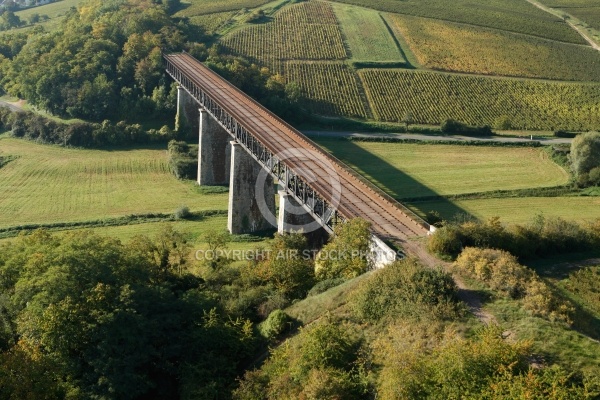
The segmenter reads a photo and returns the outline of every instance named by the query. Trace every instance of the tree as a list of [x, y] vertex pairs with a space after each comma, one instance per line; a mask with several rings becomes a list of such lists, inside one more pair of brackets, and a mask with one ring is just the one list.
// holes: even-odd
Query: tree
[[349, 279], [357, 276], [367, 271], [372, 267], [369, 255], [371, 239], [370, 227], [370, 223], [359, 218], [355, 218], [345, 223], [339, 224], [335, 227], [333, 240], [325, 246], [317, 255], [315, 265], [315, 272], [317, 279], [321, 280], [341, 277]]
[[587, 174], [593, 169], [600, 166], [600, 132], [588, 132], [579, 135], [574, 139], [571, 145], [571, 151], [569, 156], [571, 163], [572, 169], [577, 177]]
[[18, 16], [12, 11], [4, 11], [0, 16], [0, 30], [8, 30], [17, 27], [21, 26], [23, 24], [19, 16]]

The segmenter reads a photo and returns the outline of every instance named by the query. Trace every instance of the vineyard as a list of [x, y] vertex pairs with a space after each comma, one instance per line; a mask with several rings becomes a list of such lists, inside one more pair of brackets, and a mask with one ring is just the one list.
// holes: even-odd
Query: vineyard
[[562, 8], [560, 9], [583, 21], [596, 30], [600, 30], [600, 5], [595, 7], [585, 8]]
[[199, 15], [190, 17], [190, 23], [201, 28], [206, 32], [214, 32], [220, 27], [232, 18], [237, 12], [232, 11], [227, 12], [223, 12], [204, 15]]
[[339, 5], [334, 5], [334, 9], [350, 48], [351, 58], [356, 61], [379, 61], [406, 62], [397, 45], [381, 17], [379, 12], [371, 10], [356, 7]]
[[182, 17], [190, 17], [200, 15], [204, 15], [229, 11], [238, 11], [244, 8], [256, 8], [269, 2], [269, 0], [187, 0], [181, 3], [186, 7], [184, 9], [178, 12], [175, 16]]
[[394, 13], [411, 15], [465, 23], [536, 36], [571, 43], [586, 44], [578, 34], [559, 18], [554, 17], [523, 0], [487, 0], [474, 5], [472, 0], [406, 0], [402, 1], [392, 0], [335, 0], [338, 2], [356, 5]]
[[334, 115], [342, 115], [356, 117], [368, 117], [368, 108], [360, 94], [359, 88], [360, 83], [356, 74], [343, 63], [325, 63], [287, 62], [285, 68], [285, 74], [288, 82], [295, 82], [300, 85], [306, 98], [305, 105], [310, 111], [317, 114]]
[[231, 54], [244, 56], [259, 64], [267, 66], [274, 71], [282, 72], [283, 60], [341, 60], [347, 57], [341, 31], [332, 8], [328, 3], [311, 1], [292, 5], [277, 12], [272, 22], [241, 28], [222, 38], [221, 43]]
[[410, 110], [416, 123], [438, 124], [447, 119], [454, 119], [473, 125], [482, 125], [486, 124], [497, 127], [536, 130], [553, 130], [557, 129], [578, 130], [594, 130], [600, 128], [600, 85], [594, 84], [564, 83], [491, 78], [417, 71], [399, 70], [363, 70], [359, 72], [376, 119], [384, 121], [401, 121]]
[[428, 68], [439, 70], [483, 74], [580, 81], [600, 81], [600, 53], [589, 47], [557, 42], [523, 35], [437, 20], [399, 15], [387, 15], [389, 22], [405, 39], [421, 64]]

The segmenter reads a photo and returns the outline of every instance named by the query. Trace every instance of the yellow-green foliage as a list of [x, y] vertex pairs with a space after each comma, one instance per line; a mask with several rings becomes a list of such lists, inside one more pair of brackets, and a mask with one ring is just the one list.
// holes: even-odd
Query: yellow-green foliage
[[336, 278], [340, 277], [347, 278], [353, 278], [362, 274], [372, 267], [369, 257], [371, 235], [370, 230], [370, 223], [362, 219], [356, 218], [345, 223], [339, 224], [335, 227], [333, 239], [317, 254], [315, 262], [315, 276], [320, 280]]
[[415, 260], [406, 259], [395, 263], [373, 273], [358, 289], [352, 299], [352, 306], [357, 316], [362, 320], [374, 322], [384, 319], [411, 318], [416, 320], [447, 319], [454, 319], [461, 315], [461, 307], [456, 297], [457, 289], [451, 275], [440, 270], [425, 268]]
[[409, 326], [405, 323], [398, 322], [390, 326], [385, 335], [381, 335], [374, 345], [374, 361], [382, 366], [377, 385], [379, 397], [387, 399], [479, 399], [478, 394], [487, 388], [496, 373], [503, 368], [509, 369], [512, 375], [518, 375], [527, 369], [526, 357], [529, 352], [529, 345], [525, 343], [510, 343], [504, 340], [498, 327], [490, 326], [480, 330], [475, 338], [466, 340], [450, 330], [429, 321], [426, 326], [422, 324]]
[[360, 399], [366, 382], [361, 382], [358, 355], [357, 351], [359, 343], [357, 334], [353, 326], [340, 322], [333, 322], [327, 318], [301, 330], [299, 334], [275, 349], [260, 370], [246, 373], [234, 395], [235, 399], [320, 399]]
[[570, 274], [568, 278], [563, 284], [565, 288], [576, 296], [582, 299], [585, 305], [598, 315], [600, 316], [600, 266], [594, 267], [587, 267]]
[[405, 39], [421, 65], [432, 69], [480, 74], [582, 81], [600, 81], [600, 52], [591, 48], [489, 29], [437, 20], [400, 15], [394, 15], [387, 17], [397, 30]]
[[368, 61], [387, 61], [406, 62], [383, 20], [379, 12], [373, 10], [355, 7], [338, 5], [334, 5], [334, 10], [349, 45], [351, 55], [353, 60]]
[[311, 1], [292, 5], [284, 8], [275, 14], [274, 18], [271, 22], [244, 27], [231, 33], [223, 38], [220, 43], [232, 54], [245, 56], [253, 61], [265, 66], [276, 72], [281, 72], [283, 60], [338, 60], [345, 59], [347, 55], [344, 45], [340, 28], [332, 8], [328, 3]]
[[448, 119], [454, 119], [475, 126], [487, 125], [494, 126], [501, 116], [508, 117], [511, 126], [516, 129], [532, 129], [553, 130], [557, 129], [576, 130], [593, 130], [600, 126], [600, 85], [503, 79], [405, 70], [363, 70], [358, 72], [362, 80], [376, 119], [384, 121], [402, 121], [407, 112], [412, 112], [414, 122], [421, 123], [439, 124]]
[[300, 86], [306, 99], [304, 104], [312, 113], [330, 115], [342, 115], [354, 117], [367, 117], [369, 112], [368, 106], [360, 93], [360, 82], [356, 74], [344, 63], [316, 62], [286, 62], [285, 67], [285, 74], [287, 82], [295, 82]]
[[454, 265], [458, 271], [478, 280], [499, 294], [516, 299], [523, 298], [523, 306], [534, 315], [546, 318], [552, 321], [556, 320], [571, 323], [571, 316], [574, 310], [570, 302], [559, 297], [547, 286], [535, 272], [519, 264], [516, 257], [505, 251], [499, 250], [473, 248], [467, 247], [461, 253]]

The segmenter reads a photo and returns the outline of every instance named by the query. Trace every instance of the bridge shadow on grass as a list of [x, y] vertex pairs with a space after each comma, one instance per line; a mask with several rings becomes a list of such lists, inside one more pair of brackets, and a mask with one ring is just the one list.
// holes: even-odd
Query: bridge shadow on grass
[[[458, 215], [470, 215], [466, 211], [451, 201], [443, 197], [432, 189], [403, 172], [376, 155], [362, 148], [355, 142], [341, 138], [313, 138], [317, 143], [356, 171], [379, 187], [391, 196], [401, 202], [423, 218], [431, 211], [436, 211], [445, 219], [449, 220]], [[436, 201], [410, 202], [402, 199], [434, 197]]]

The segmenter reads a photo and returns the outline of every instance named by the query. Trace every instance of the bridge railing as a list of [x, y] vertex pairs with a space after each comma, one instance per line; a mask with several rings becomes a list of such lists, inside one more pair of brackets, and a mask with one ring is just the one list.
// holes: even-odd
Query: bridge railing
[[280, 185], [300, 203], [326, 230], [333, 232], [335, 225], [347, 219], [314, 188], [301, 177], [296, 174], [290, 166], [276, 156], [262, 143], [226, 110], [216, 102], [197, 84], [187, 76], [165, 56], [167, 73], [176, 81], [239, 143], [248, 151], [250, 155], [266, 169], [274, 177], [278, 180]]

